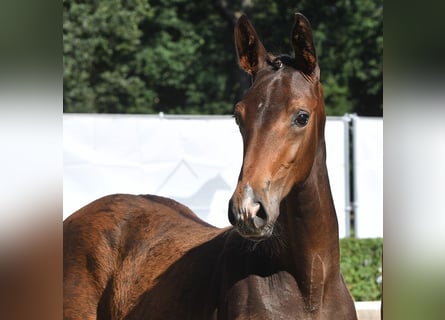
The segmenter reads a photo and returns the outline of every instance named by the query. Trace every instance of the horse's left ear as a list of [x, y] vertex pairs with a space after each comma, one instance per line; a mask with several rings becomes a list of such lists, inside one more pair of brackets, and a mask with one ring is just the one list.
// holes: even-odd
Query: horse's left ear
[[304, 73], [310, 76], [314, 77], [319, 78], [319, 71], [313, 38], [310, 24], [308, 20], [305, 16], [300, 13], [295, 13], [295, 23], [292, 32], [291, 41], [292, 45], [295, 55], [295, 60], [297, 68]]

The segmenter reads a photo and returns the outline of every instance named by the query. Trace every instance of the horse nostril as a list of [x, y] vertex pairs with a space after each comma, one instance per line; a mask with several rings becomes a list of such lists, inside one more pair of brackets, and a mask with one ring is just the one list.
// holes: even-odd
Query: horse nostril
[[233, 197], [229, 200], [228, 207], [228, 218], [231, 224], [236, 227], [241, 228], [247, 228], [262, 229], [268, 222], [268, 215], [264, 207], [260, 201], [256, 202], [253, 197], [247, 197], [242, 200], [242, 204], [237, 208], [236, 202]]
[[261, 218], [265, 220], [267, 220], [268, 215], [267, 215], [266, 211], [261, 203], [259, 203], [260, 207], [256, 215]]
[[256, 228], [262, 228], [267, 222], [267, 214], [262, 204], [261, 203], [257, 203], [259, 204], [259, 209], [256, 213], [256, 214], [253, 218], [253, 223]]

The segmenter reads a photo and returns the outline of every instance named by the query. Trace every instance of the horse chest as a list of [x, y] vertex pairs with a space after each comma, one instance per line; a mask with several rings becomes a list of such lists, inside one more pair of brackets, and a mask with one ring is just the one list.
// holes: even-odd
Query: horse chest
[[[304, 301], [295, 280], [289, 273], [282, 272], [267, 276], [251, 275], [235, 283], [226, 293], [220, 308], [217, 319], [295, 319], [295, 317], [306, 313]], [[313, 319], [309, 317], [306, 319]]]

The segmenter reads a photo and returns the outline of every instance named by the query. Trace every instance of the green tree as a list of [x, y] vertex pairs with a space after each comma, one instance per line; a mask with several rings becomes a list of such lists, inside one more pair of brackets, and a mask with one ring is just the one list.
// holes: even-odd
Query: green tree
[[64, 0], [64, 112], [77, 112], [147, 113], [151, 112], [225, 114], [232, 112], [234, 102], [239, 99], [250, 84], [250, 79], [238, 68], [233, 41], [233, 29], [237, 18], [243, 12], [247, 13], [257, 29], [266, 47], [274, 53], [290, 53], [290, 28], [295, 10], [303, 12], [312, 23], [322, 75], [327, 111], [331, 115], [341, 115], [347, 112], [369, 115], [382, 115], [382, 4], [380, 0], [343, 0], [337, 1], [303, 0], [297, 3], [289, 0], [274, 1], [258, 0], [228, 1], [148, 0], [107, 0], [87, 2], [80, 0]]
[[140, 45], [140, 40], [142, 33], [138, 26], [150, 13], [150, 8], [146, 1], [140, 0], [123, 1], [119, 0], [95, 1], [89, 2], [64, 0], [64, 21], [63, 25], [64, 39], [64, 112], [123, 112], [151, 112], [146, 107], [146, 101], [153, 97], [153, 91], [146, 87], [140, 76], [134, 73], [136, 63], [134, 55]]
[[152, 88], [156, 93], [155, 99], [152, 103], [153, 110], [174, 113], [193, 113], [220, 114], [232, 112], [233, 104], [229, 78], [231, 73], [226, 71], [232, 69], [237, 65], [232, 53], [228, 54], [227, 43], [229, 38], [224, 22], [216, 12], [211, 2], [203, 1], [173, 0], [152, 1], [155, 14], [152, 18], [146, 20], [141, 26], [145, 33], [142, 42], [142, 49], [137, 55], [138, 67], [137, 72], [143, 74], [148, 88]]
[[349, 238], [344, 238], [340, 240], [341, 264], [341, 271], [349, 290], [356, 301], [375, 301], [382, 299], [382, 262], [383, 242], [383, 238], [369, 238], [365, 239]]
[[383, 44], [383, 5], [381, 0], [342, 0], [333, 2], [319, 1], [307, 1], [308, 16], [315, 27], [315, 34], [322, 73], [322, 80], [324, 84], [326, 105], [330, 114], [341, 114], [345, 112], [355, 112], [360, 115], [383, 115], [382, 105], [383, 85], [382, 66]]

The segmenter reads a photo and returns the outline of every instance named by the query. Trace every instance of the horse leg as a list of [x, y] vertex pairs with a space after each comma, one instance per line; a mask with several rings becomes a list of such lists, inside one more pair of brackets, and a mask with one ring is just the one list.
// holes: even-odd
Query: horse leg
[[63, 316], [64, 320], [79, 320], [83, 319], [88, 320], [98, 319], [97, 312], [100, 295], [97, 287], [87, 273], [80, 268], [75, 268], [78, 270], [68, 272], [64, 279], [64, 289], [63, 287], [64, 295], [63, 299], [64, 309], [64, 314]]
[[85, 228], [82, 223], [82, 216], [77, 219], [70, 219], [64, 222], [64, 279], [63, 283], [64, 287], [64, 319], [104, 319], [103, 314], [105, 302], [108, 300], [103, 297], [108, 290], [107, 289], [114, 270], [116, 255], [116, 251], [112, 248], [104, 235], [107, 231], [107, 228], [102, 227], [103, 221], [98, 221], [97, 226], [87, 221]]

